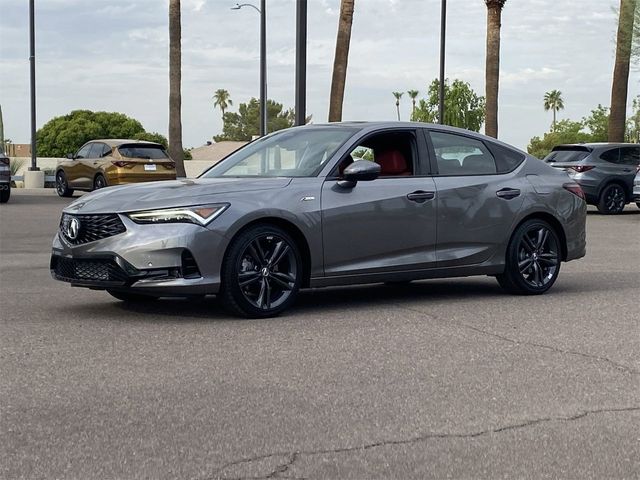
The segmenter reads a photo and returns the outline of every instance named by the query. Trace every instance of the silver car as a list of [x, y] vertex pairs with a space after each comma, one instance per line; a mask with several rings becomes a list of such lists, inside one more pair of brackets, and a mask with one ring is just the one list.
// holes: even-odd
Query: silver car
[[633, 182], [640, 165], [640, 145], [634, 144], [594, 143], [574, 144], [556, 146], [544, 161], [554, 167], [566, 171], [575, 182], [579, 184], [585, 193], [587, 202], [596, 206], [601, 213], [608, 214], [619, 214], [632, 199]]
[[633, 191], [633, 201], [635, 201], [639, 209], [640, 207], [640, 168], [638, 172], [636, 175], [634, 180]]
[[231, 312], [246, 317], [274, 316], [292, 304], [300, 288], [478, 275], [494, 275], [505, 290], [518, 294], [542, 294], [557, 280], [561, 263], [585, 256], [586, 205], [582, 189], [565, 174], [497, 140], [464, 130], [429, 124], [392, 122], [312, 125], [279, 131], [246, 145], [195, 179], [109, 187], [81, 197], [65, 208], [52, 246], [51, 269], [53, 277], [76, 286], [101, 289], [124, 301], [148, 301], [160, 297], [217, 295]]

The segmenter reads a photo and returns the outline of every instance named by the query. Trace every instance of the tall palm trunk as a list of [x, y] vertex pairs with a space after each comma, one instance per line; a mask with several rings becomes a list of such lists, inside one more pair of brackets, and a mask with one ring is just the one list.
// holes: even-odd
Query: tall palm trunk
[[399, 101], [396, 101], [397, 113], [397, 117], [399, 122], [400, 120], [400, 116], [399, 103], [400, 105]]
[[180, 0], [169, 0], [169, 7], [169, 122], [169, 154], [176, 164], [177, 177], [185, 177], [184, 156], [182, 141], [181, 104], [181, 11]]
[[341, 0], [341, 4], [333, 71], [329, 108], [329, 114], [328, 118], [329, 122], [338, 122], [342, 120], [342, 111], [349, 51], [354, 9], [354, 0]]
[[555, 105], [553, 109], [552, 108], [553, 114], [553, 118], [552, 131], [555, 132], [556, 130], [556, 111]]
[[623, 142], [625, 130], [628, 86], [633, 28], [635, 15], [636, 0], [620, 0], [619, 22], [618, 26], [616, 54], [612, 85], [610, 118], [609, 123], [608, 140], [611, 142]]
[[500, 39], [501, 17], [502, 9], [506, 0], [485, 0], [487, 8], [487, 26], [486, 49], [486, 92], [485, 131], [486, 135], [498, 138], [498, 101], [499, 81], [500, 59]]

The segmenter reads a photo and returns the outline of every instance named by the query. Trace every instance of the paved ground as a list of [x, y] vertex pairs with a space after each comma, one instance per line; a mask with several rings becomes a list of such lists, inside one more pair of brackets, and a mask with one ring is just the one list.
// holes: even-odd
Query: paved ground
[[531, 298], [505, 296], [492, 278], [418, 282], [402, 288], [374, 286], [319, 290], [304, 293], [295, 309], [278, 319], [249, 321], [227, 317], [213, 298], [198, 302], [160, 301], [145, 308], [122, 305], [104, 293], [71, 288], [49, 278], [49, 246], [66, 200], [18, 191], [9, 204], [0, 207], [0, 276], [1, 286], [0, 361], [0, 478], [382, 478], [640, 478], [640, 311], [638, 307], [640, 212], [634, 205], [623, 216], [607, 217], [589, 212], [587, 258], [564, 265], [556, 286], [546, 296]]

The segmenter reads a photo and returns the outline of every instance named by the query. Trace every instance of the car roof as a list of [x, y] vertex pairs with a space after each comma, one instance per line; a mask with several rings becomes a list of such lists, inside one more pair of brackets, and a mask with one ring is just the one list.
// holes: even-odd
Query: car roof
[[133, 144], [131, 143], [140, 144], [157, 145], [161, 145], [160, 143], [141, 140], [131, 139], [95, 139], [85, 143], [98, 142], [104, 143], [109, 146], [114, 147], [120, 146], [124, 144]]
[[636, 147], [640, 146], [639, 144], [633, 143], [627, 143], [605, 142], [593, 142], [589, 143], [576, 143], [560, 144], [555, 147], [585, 147], [594, 149], [595, 148], [608, 148], [625, 147], [629, 146], [632, 147]]

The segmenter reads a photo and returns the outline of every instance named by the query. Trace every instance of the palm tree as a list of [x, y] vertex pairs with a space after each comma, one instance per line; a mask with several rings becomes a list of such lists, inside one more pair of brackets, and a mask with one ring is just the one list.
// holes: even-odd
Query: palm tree
[[544, 98], [544, 107], [545, 111], [552, 110], [553, 116], [552, 131], [556, 131], [556, 114], [558, 110], [564, 109], [564, 105], [563, 101], [562, 94], [559, 90], [554, 90], [545, 93]]
[[346, 78], [347, 67], [354, 8], [354, 0], [341, 0], [340, 14], [339, 21], [334, 62], [329, 107], [329, 114], [328, 118], [329, 122], [338, 122], [342, 120], [342, 111]]
[[500, 39], [501, 17], [502, 10], [507, 0], [484, 0], [487, 7], [487, 26], [486, 49], [486, 100], [485, 107], [486, 111], [485, 120], [485, 134], [497, 138], [498, 134], [498, 100], [499, 80], [500, 58]]
[[636, 0], [620, 0], [619, 21], [618, 26], [615, 63], [612, 84], [611, 103], [608, 138], [609, 142], [623, 142], [625, 130], [628, 86], [633, 32], [636, 7]]
[[413, 120], [414, 112], [415, 114], [416, 104], [416, 99], [419, 94], [419, 90], [411, 90], [407, 91], [407, 93], [412, 101], [412, 111], [411, 120]]
[[224, 121], [224, 115], [225, 111], [228, 107], [233, 105], [229, 92], [225, 89], [218, 89], [214, 94], [213, 98], [214, 102], [214, 108], [218, 107], [221, 108], [223, 121]]
[[169, 0], [169, 133], [169, 153], [171, 158], [175, 161], [177, 176], [182, 177], [186, 176], [184, 165], [184, 153], [182, 143], [181, 102], [181, 11], [180, 0]]
[[397, 116], [399, 122], [400, 120], [400, 112], [399, 110], [400, 100], [403, 95], [403, 92], [392, 92], [392, 93], [396, 100]]

